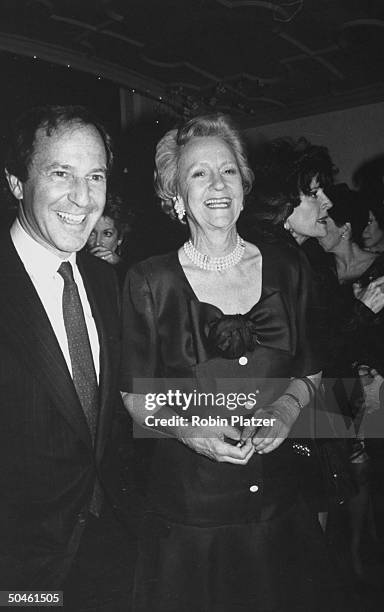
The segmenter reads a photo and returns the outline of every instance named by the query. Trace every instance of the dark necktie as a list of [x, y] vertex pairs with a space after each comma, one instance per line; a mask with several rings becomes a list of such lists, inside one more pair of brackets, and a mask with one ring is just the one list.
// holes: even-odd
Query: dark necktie
[[[58, 270], [64, 281], [64, 286], [62, 302], [64, 323], [67, 336], [72, 372], [73, 381], [86, 419], [89, 427], [93, 443], [95, 439], [97, 426], [99, 401], [98, 387], [90, 343], [83, 310], [77, 286], [74, 280], [72, 267], [69, 262], [63, 262]], [[101, 492], [97, 481], [89, 510], [98, 516], [101, 504]]]

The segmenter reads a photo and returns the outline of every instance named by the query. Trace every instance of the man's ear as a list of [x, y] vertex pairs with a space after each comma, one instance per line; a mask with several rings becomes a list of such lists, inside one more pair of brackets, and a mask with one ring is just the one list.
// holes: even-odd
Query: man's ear
[[5, 169], [5, 173], [8, 184], [11, 191], [14, 196], [17, 200], [22, 200], [23, 198], [23, 183], [16, 176], [11, 174], [6, 170]]

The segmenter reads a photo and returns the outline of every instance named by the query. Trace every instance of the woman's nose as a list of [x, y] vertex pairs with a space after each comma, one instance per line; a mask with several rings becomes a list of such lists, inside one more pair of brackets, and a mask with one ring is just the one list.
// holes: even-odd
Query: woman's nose
[[321, 194], [322, 197], [321, 202], [321, 206], [326, 210], [330, 209], [333, 205], [332, 203], [326, 194], [322, 191]]
[[220, 172], [218, 171], [214, 173], [213, 178], [213, 185], [215, 189], [220, 189], [224, 188], [225, 185], [224, 184], [223, 178]]

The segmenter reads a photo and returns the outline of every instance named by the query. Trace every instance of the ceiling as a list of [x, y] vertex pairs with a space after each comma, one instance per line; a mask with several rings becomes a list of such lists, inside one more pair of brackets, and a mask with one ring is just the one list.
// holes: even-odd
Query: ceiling
[[384, 1], [378, 0], [164, 0], [1, 0], [0, 5], [0, 49], [31, 57], [35, 55], [52, 63], [67, 65], [111, 80], [155, 100], [171, 112], [181, 115], [217, 110], [234, 113], [252, 126], [360, 104], [384, 100], [383, 64], [384, 56]]

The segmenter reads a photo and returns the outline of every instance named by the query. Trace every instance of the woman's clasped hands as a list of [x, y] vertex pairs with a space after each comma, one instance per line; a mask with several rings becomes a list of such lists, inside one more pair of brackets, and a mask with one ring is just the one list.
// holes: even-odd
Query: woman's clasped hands
[[202, 427], [204, 426], [185, 428], [184, 426], [182, 433], [178, 435], [179, 440], [194, 451], [207, 457], [212, 460], [219, 462], [226, 462], [241, 465], [246, 465], [254, 453], [255, 448], [250, 437], [243, 441], [241, 432], [235, 427], [229, 425]]

